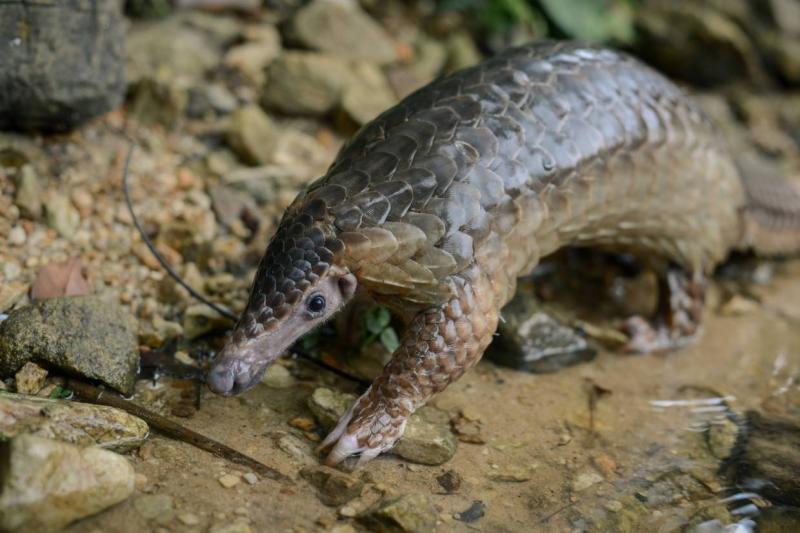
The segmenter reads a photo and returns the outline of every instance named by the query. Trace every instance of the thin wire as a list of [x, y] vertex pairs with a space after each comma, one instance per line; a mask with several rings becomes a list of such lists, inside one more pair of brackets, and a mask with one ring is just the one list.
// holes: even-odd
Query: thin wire
[[135, 143], [131, 142], [124, 164], [123, 177], [123, 189], [126, 202], [131, 218], [143, 241], [149, 250], [164, 269], [173, 279], [189, 292], [192, 297], [205, 304], [223, 316], [236, 322], [239, 318], [235, 314], [207, 299], [186, 283], [172, 268], [156, 248], [143, 229], [134, 211], [128, 185], [129, 169], [130, 162], [135, 148]]
[[[190, 286], [175, 272], [156, 248], [142, 227], [135, 213], [130, 195], [128, 183], [130, 163], [136, 144], [132, 139], [124, 163], [122, 181], [124, 196], [130, 216], [142, 240], [153, 255], [166, 272], [194, 298], [211, 308], [223, 316], [237, 322], [238, 316], [206, 298]], [[348, 380], [368, 386], [369, 382], [326, 363], [301, 350], [291, 349], [291, 353], [299, 358]]]

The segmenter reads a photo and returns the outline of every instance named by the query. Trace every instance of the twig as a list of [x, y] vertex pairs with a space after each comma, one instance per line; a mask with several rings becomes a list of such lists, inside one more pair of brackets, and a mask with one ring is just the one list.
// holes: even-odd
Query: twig
[[[238, 316], [226, 309], [210, 301], [185, 282], [172, 268], [156, 248], [143, 229], [135, 213], [128, 186], [129, 166], [136, 144], [131, 140], [124, 164], [122, 182], [124, 195], [130, 216], [142, 240], [159, 263], [170, 276], [194, 298], [234, 322], [238, 322]], [[335, 374], [342, 378], [358, 383], [363, 386], [368, 386], [369, 382], [317, 359], [309, 354], [299, 350], [291, 349], [292, 354], [320, 368]]]
[[66, 386], [79, 397], [90, 402], [109, 406], [123, 410], [144, 420], [151, 428], [165, 436], [184, 442], [222, 458], [249, 468], [262, 476], [285, 483], [292, 483], [291, 479], [273, 468], [224, 444], [218, 442], [170, 420], [148, 409], [121, 397], [114, 393], [74, 379], [68, 379]]

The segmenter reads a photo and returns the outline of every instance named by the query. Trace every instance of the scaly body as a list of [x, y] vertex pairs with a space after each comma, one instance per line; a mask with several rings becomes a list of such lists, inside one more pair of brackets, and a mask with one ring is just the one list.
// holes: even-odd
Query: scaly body
[[[624, 53], [580, 44], [547, 42], [510, 50], [477, 66], [436, 81], [413, 94], [363, 128], [341, 152], [327, 174], [309, 186], [289, 208], [259, 267], [247, 309], [209, 376], [211, 389], [226, 395], [256, 384], [265, 368], [298, 336], [327, 318], [351, 298], [357, 285], [408, 319], [408, 329], [390, 363], [325, 441], [331, 465], [357, 453], [365, 460], [392, 446], [403, 432], [407, 416], [478, 361], [496, 329], [500, 309], [514, 294], [517, 277], [527, 274], [542, 257], [565, 245], [612, 247], [665, 258], [672, 264], [664, 287], [673, 294], [669, 319], [660, 323], [630, 322], [633, 350], [665, 348], [695, 333], [702, 297], [701, 276], [736, 247], [746, 247], [754, 236], [770, 235], [771, 251], [789, 250], [800, 243], [800, 196], [781, 182], [765, 188], [743, 180], [708, 120], [675, 85]], [[784, 190], [794, 195], [775, 209], [769, 198]]]

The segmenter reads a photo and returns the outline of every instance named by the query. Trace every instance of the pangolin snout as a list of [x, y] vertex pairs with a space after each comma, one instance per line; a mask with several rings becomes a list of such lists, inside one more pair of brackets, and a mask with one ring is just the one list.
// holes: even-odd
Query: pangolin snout
[[207, 385], [211, 391], [219, 395], [228, 396], [238, 394], [247, 390], [259, 383], [268, 365], [268, 361], [258, 358], [254, 360], [249, 350], [227, 345], [218, 355], [214, 363], [207, 373], [206, 380]]

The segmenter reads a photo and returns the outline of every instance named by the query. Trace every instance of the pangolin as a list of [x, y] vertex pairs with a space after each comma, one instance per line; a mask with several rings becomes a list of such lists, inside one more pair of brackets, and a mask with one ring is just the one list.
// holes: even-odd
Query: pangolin
[[786, 181], [743, 178], [712, 124], [686, 94], [663, 76], [623, 52], [571, 42], [543, 42], [510, 49], [480, 64], [433, 81], [368, 123], [344, 146], [325, 175], [309, 185], [288, 208], [259, 265], [245, 311], [207, 376], [210, 389], [223, 395], [239, 393], [258, 383], [267, 366], [300, 336], [338, 312], [360, 288], [408, 320], [403, 338], [383, 372], [351, 407], [323, 443], [328, 465], [356, 455], [360, 464], [391, 448], [402, 435], [409, 415], [480, 360], [496, 329], [501, 309], [514, 293], [517, 278], [530, 272], [541, 258], [564, 246], [600, 246], [667, 260], [661, 274], [661, 312], [649, 321], [635, 316], [626, 322], [633, 350], [646, 351], [676, 346], [696, 333], [702, 309], [703, 275], [735, 248], [751, 248], [772, 253], [800, 250], [800, 192]]

